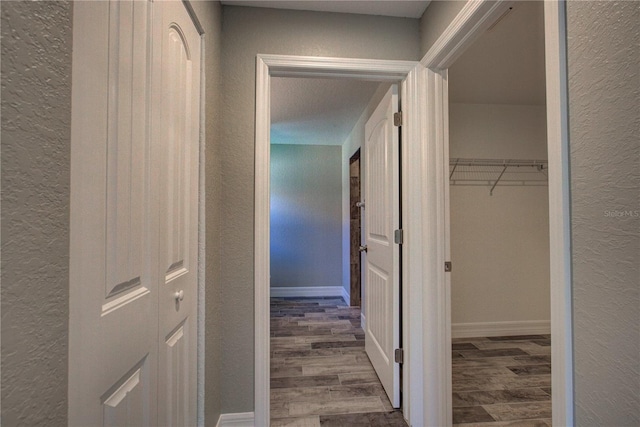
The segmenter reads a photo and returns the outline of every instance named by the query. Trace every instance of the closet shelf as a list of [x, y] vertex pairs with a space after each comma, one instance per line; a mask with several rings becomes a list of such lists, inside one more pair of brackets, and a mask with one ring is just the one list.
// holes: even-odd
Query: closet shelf
[[496, 186], [546, 186], [548, 181], [547, 172], [548, 164], [547, 160], [490, 159], [450, 158], [450, 185], [477, 186], [491, 186], [490, 195], [492, 195]]

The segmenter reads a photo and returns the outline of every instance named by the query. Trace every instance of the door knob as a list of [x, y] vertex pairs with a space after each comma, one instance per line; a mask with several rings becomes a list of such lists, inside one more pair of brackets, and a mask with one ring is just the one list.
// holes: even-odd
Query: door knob
[[182, 290], [180, 290], [175, 292], [174, 297], [177, 303], [183, 300], [184, 298], [184, 291]]
[[361, 246], [359, 248], [360, 253], [361, 252], [367, 252], [368, 250], [367, 246], [365, 245]]

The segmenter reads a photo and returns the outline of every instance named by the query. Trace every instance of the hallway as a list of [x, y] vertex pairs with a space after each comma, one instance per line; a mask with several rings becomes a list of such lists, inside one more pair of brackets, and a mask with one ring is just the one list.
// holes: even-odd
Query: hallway
[[360, 307], [348, 307], [341, 297], [316, 297], [310, 298], [271, 298], [271, 426], [374, 426], [402, 427], [407, 426], [400, 411], [394, 411], [364, 350], [364, 332], [360, 326]]

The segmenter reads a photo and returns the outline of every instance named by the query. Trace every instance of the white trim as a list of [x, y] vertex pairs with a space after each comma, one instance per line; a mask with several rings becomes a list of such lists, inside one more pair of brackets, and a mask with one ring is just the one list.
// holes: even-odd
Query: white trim
[[493, 322], [462, 323], [452, 324], [452, 338], [492, 337], [501, 336], [528, 335], [550, 334], [551, 330], [551, 322], [547, 320], [539, 320], [537, 321], [515, 321]]
[[254, 339], [254, 377], [254, 403], [255, 419], [259, 425], [269, 425], [270, 415], [270, 352], [269, 348], [270, 326], [270, 83], [269, 68], [267, 63], [258, 55], [256, 61], [256, 72], [255, 159], [255, 208], [254, 291], [255, 322]]
[[574, 415], [573, 361], [571, 238], [568, 110], [566, 32], [565, 1], [544, 1], [545, 35], [547, 122], [549, 182], [550, 280], [551, 297], [552, 373], [552, 425], [572, 426], [575, 422]]
[[342, 286], [311, 286], [309, 287], [271, 287], [270, 290], [271, 297], [325, 297], [338, 296], [342, 297], [344, 289]]
[[422, 425], [422, 410], [411, 411], [411, 407], [422, 408], [424, 380], [421, 369], [423, 344], [422, 323], [422, 281], [423, 259], [422, 255], [423, 237], [421, 232], [423, 184], [420, 159], [426, 133], [423, 118], [426, 105], [426, 85], [424, 68], [418, 62], [335, 58], [303, 57], [274, 55], [258, 55], [256, 61], [255, 197], [255, 259], [254, 272], [255, 294], [255, 425], [268, 425], [269, 421], [269, 269], [270, 255], [269, 231], [270, 131], [270, 76], [320, 76], [395, 82], [402, 81], [403, 107], [406, 120], [402, 128], [403, 152], [403, 227], [406, 231], [407, 238], [403, 248], [403, 300], [406, 304], [402, 314], [403, 328], [403, 342], [407, 357], [403, 368], [404, 399], [403, 408], [404, 416], [415, 426]]
[[420, 62], [427, 68], [444, 70], [450, 67], [460, 55], [498, 19], [502, 16], [513, 2], [506, 0], [490, 1], [484, 0], [468, 1], [463, 8], [432, 46]]
[[347, 305], [350, 305], [350, 294], [345, 287], [341, 287], [341, 295]]
[[237, 413], [221, 414], [216, 424], [216, 427], [255, 427], [255, 421], [254, 412], [246, 412], [244, 413]]
[[[206, 114], [206, 103], [205, 42], [205, 35], [201, 32], [201, 78], [200, 101], [200, 131], [199, 164], [199, 181], [198, 208], [199, 212], [198, 229], [198, 259], [197, 333], [197, 426], [204, 426], [205, 418], [205, 325], [206, 302], [205, 298], [206, 248], [206, 221], [205, 164], [206, 124], [205, 120]], [[199, 23], [194, 11], [192, 17], [199, 28]], [[190, 3], [186, 2], [187, 10], [192, 10]]]
[[[447, 70], [465, 49], [502, 15], [512, 2], [505, 0], [479, 0], [468, 2], [420, 62], [428, 69], [427, 104], [427, 142], [423, 159], [426, 187], [426, 197], [423, 201], [424, 207], [423, 241], [425, 242], [425, 286], [423, 307], [426, 311], [424, 327], [425, 414], [424, 425], [451, 425], [451, 355], [449, 351], [451, 338], [450, 299], [450, 278], [442, 272], [442, 261], [449, 257], [449, 205], [447, 168], [448, 162], [448, 97]], [[553, 425], [573, 426], [573, 390], [571, 272], [569, 173], [567, 117], [566, 25], [564, 1], [545, 1], [546, 84], [547, 90], [547, 119], [549, 174], [551, 305]]]

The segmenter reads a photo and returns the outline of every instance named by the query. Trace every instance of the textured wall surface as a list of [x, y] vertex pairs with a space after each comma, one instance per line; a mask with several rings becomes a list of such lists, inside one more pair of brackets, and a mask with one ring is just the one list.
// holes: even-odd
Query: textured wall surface
[[[451, 275], [451, 287], [452, 323], [510, 322], [515, 321], [550, 321], [549, 258], [549, 221], [548, 188], [544, 186], [497, 186], [491, 197], [488, 186], [463, 186], [451, 185], [450, 190], [451, 242], [451, 260], [454, 265]], [[544, 106], [527, 105], [450, 104], [450, 157], [455, 158], [521, 159], [547, 159], [546, 128], [546, 110]]]
[[67, 387], [69, 248], [69, 195], [72, 22], [72, 3], [58, 2], [1, 2], [2, 58], [1, 73], [2, 179], [2, 261], [1, 266], [2, 298], [2, 425], [65, 425], [67, 418]]
[[205, 273], [204, 305], [205, 314], [204, 383], [200, 385], [199, 394], [204, 393], [204, 408], [199, 408], [199, 417], [204, 416], [205, 425], [215, 425], [221, 412], [221, 396], [223, 392], [220, 386], [221, 364], [224, 352], [221, 344], [222, 330], [221, 308], [224, 302], [221, 295], [220, 271], [223, 258], [223, 243], [219, 237], [222, 226], [222, 170], [220, 152], [220, 112], [221, 74], [221, 43], [222, 9], [219, 1], [194, 1], [190, 2], [204, 30], [205, 106], [205, 160], [205, 244], [206, 248]]
[[254, 333], [252, 313], [254, 308], [253, 259], [254, 211], [254, 125], [255, 103], [255, 73], [256, 53], [416, 60], [419, 54], [419, 32], [417, 19], [390, 18], [361, 15], [352, 15], [223, 6], [223, 123], [221, 133], [222, 142], [221, 153], [223, 165], [223, 228], [221, 238], [224, 243], [221, 296], [225, 304], [221, 311], [222, 344], [226, 357], [222, 361], [222, 386], [225, 392], [222, 398], [222, 413], [253, 411], [253, 355]]
[[341, 221], [342, 209], [341, 146], [283, 145], [271, 144], [271, 287], [341, 286], [342, 280], [342, 239]]
[[575, 386], [576, 425], [640, 425], [640, 415], [640, 145], [639, 141], [640, 119], [640, 2], [567, 2], [570, 143], [572, 218]]
[[437, 0], [431, 2], [420, 20], [421, 48], [421, 57], [425, 55], [438, 38], [452, 21], [467, 2], [462, 0], [454, 1]]

